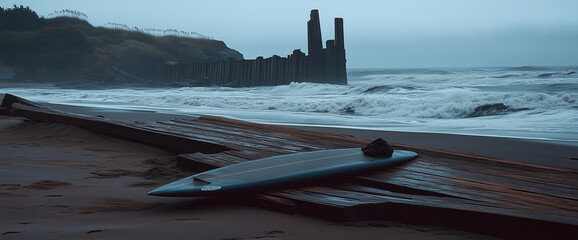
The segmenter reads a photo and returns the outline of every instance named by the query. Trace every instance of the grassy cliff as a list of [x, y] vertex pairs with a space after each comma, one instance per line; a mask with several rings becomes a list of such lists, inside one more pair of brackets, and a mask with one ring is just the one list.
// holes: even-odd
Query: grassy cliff
[[227, 47], [224, 42], [210, 39], [204, 39], [170, 36], [156, 37], [141, 32], [95, 27], [80, 18], [60, 17], [47, 19], [41, 18], [33, 11], [28, 8], [14, 6], [10, 9], [0, 9], [0, 81], [15, 81], [30, 80], [40, 82], [62, 82], [62, 81], [129, 84], [134, 83], [155, 83], [155, 71], [159, 65], [168, 62], [180, 62], [184, 63], [214, 61], [232, 58], [237, 59], [244, 58], [240, 53]]

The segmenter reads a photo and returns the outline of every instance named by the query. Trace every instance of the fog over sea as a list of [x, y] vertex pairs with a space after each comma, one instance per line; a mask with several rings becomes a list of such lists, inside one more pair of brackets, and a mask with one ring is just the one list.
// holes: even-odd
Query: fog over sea
[[578, 145], [578, 67], [514, 67], [510, 68], [378, 69], [349, 69], [348, 74], [349, 84], [345, 86], [308, 83], [294, 83], [284, 86], [238, 88], [212, 87], [148, 88], [77, 89], [38, 85], [43, 87], [12, 87], [1, 90], [33, 101], [128, 110], [140, 110], [196, 116], [210, 114], [263, 123], [401, 131], [445, 133], [523, 138], [559, 141]]

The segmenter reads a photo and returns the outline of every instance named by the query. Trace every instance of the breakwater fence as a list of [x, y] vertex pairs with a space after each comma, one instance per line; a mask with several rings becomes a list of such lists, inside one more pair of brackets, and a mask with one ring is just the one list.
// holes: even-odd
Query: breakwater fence
[[347, 85], [346, 60], [344, 41], [343, 18], [335, 18], [335, 39], [326, 41], [326, 48], [323, 48], [318, 10], [314, 9], [310, 15], [310, 19], [307, 24], [308, 48], [308, 54], [303, 53], [299, 48], [285, 58], [277, 55], [267, 58], [260, 57], [253, 59], [236, 60], [232, 59], [213, 62], [183, 63], [168, 63], [160, 65], [156, 72], [156, 78], [164, 82], [178, 81], [200, 86], [217, 86], [242, 87], [287, 85], [292, 82], [308, 82]]

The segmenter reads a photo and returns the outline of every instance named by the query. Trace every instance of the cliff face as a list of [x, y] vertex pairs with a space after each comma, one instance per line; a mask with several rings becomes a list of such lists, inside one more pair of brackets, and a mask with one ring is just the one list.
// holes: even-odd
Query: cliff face
[[39, 82], [51, 82], [68, 81], [92, 83], [116, 83], [120, 84], [143, 83], [159, 83], [153, 77], [159, 65], [169, 62], [186, 63], [193, 63], [233, 59], [238, 60], [243, 59], [242, 54], [226, 46], [224, 42], [208, 39], [185, 38], [172, 36], [156, 37], [143, 33], [138, 32], [95, 27], [82, 19], [63, 17], [47, 19], [40, 18], [32, 11], [26, 8], [15, 9], [0, 9], [0, 81], [16, 81], [31, 80]]

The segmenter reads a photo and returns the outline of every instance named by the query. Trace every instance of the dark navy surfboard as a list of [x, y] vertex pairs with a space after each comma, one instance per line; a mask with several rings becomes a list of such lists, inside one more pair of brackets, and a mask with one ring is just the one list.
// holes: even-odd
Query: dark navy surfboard
[[391, 157], [370, 157], [363, 154], [360, 148], [351, 148], [301, 153], [265, 158], [219, 168], [196, 174], [160, 187], [148, 193], [150, 195], [161, 196], [184, 197], [206, 196], [241, 191], [252, 191], [262, 188], [269, 188], [278, 185], [282, 185], [344, 174], [350, 174], [398, 164], [417, 158], [417, 154], [411, 151], [395, 150]]

